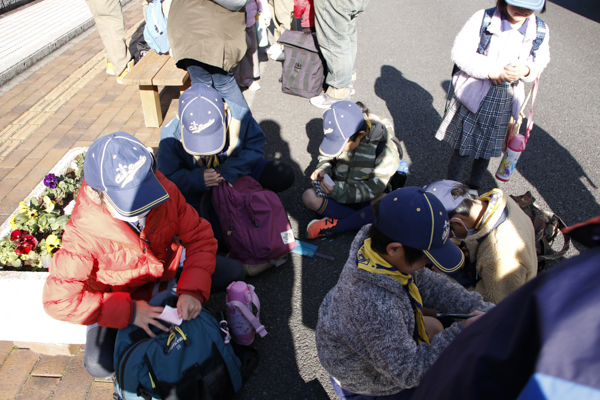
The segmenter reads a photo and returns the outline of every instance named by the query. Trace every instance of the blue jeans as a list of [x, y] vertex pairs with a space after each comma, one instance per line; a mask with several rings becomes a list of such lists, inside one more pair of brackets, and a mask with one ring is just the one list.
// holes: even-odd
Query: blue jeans
[[217, 67], [194, 61], [189, 63], [186, 68], [190, 76], [192, 84], [202, 83], [212, 87], [218, 92], [230, 108], [233, 118], [241, 121], [246, 113], [249, 112], [249, 107], [234, 77], [233, 73], [229, 72]]
[[416, 388], [407, 389], [393, 395], [383, 396], [374, 396], [355, 394], [344, 389], [340, 387], [332, 377], [330, 377], [333, 386], [336, 393], [341, 399], [346, 400], [409, 400]]
[[327, 0], [322, 0], [314, 2], [315, 12], [315, 25], [318, 43], [327, 64], [328, 73], [326, 79], [327, 85], [337, 89], [350, 88], [357, 50], [357, 43], [356, 18], [366, 7], [369, 0], [343, 0], [339, 1]]

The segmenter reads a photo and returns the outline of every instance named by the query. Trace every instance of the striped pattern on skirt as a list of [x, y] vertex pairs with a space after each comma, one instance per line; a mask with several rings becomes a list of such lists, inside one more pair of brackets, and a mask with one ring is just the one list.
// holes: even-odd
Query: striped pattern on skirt
[[467, 155], [476, 158], [488, 158], [501, 156], [503, 144], [505, 139], [512, 108], [513, 95], [517, 82], [512, 84], [505, 83], [497, 85], [492, 85], [482, 102], [477, 113], [473, 113], [454, 96], [451, 101], [440, 126], [436, 134], [436, 138], [447, 143], [455, 149], [463, 156]]

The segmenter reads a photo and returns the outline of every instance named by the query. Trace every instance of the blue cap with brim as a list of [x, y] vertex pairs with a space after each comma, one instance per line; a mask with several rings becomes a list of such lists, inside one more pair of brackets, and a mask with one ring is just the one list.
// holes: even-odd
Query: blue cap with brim
[[524, 8], [536, 11], [539, 11], [543, 9], [545, 2], [545, 0], [506, 0], [506, 3], [513, 6], [518, 7]]
[[84, 163], [84, 174], [86, 183], [94, 189], [104, 192], [107, 200], [118, 213], [126, 217], [132, 217], [146, 212], [169, 199], [169, 196], [154, 174], [154, 160], [153, 156], [138, 139], [124, 132], [116, 132], [96, 140], [88, 149]]
[[461, 185], [461, 183], [456, 181], [448, 180], [434, 182], [424, 187], [425, 191], [431, 192], [440, 200], [444, 207], [447, 213], [449, 214], [461, 204], [464, 199], [461, 195], [455, 198], [451, 195], [452, 188], [456, 185]]
[[464, 254], [449, 238], [449, 232], [450, 228], [447, 214], [442, 204], [436, 196], [422, 188], [412, 187], [405, 187], [394, 191], [386, 195], [380, 202], [378, 217], [375, 222], [377, 228], [391, 240], [422, 251], [435, 267], [446, 273], [453, 272], [461, 268], [464, 263]]
[[216, 154], [223, 150], [227, 140], [227, 129], [226, 118], [223, 101], [221, 95], [213, 88], [201, 83], [198, 83], [193, 85], [180, 96], [179, 105], [179, 116], [181, 123], [182, 143], [185, 149], [189, 154], [196, 155], [211, 155]]
[[360, 107], [351, 101], [340, 101], [333, 104], [323, 115], [323, 127], [325, 136], [321, 143], [319, 150], [323, 156], [334, 158], [340, 154], [351, 136], [358, 132], [364, 122], [364, 118], [363, 113]]

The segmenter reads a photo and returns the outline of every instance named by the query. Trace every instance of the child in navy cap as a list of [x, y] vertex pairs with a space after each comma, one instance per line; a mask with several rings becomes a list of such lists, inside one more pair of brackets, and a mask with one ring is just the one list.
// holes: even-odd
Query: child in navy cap
[[303, 203], [310, 209], [325, 217], [311, 221], [306, 228], [306, 238], [311, 239], [323, 236], [332, 236], [346, 231], [359, 229], [366, 224], [373, 222], [373, 214], [371, 205], [380, 199], [387, 188], [391, 177], [395, 174], [400, 162], [399, 149], [393, 141], [394, 133], [391, 121], [369, 113], [362, 103], [355, 103], [348, 101], [339, 101], [323, 114], [324, 137], [319, 148], [320, 154], [317, 169], [310, 175], [313, 182], [313, 188], [306, 190], [303, 195]]
[[[424, 373], [451, 341], [494, 304], [484, 302], [480, 294], [471, 292], [452, 282], [445, 276], [424, 268], [427, 263], [451, 269], [460, 267], [464, 260], [462, 252], [449, 239], [448, 217], [442, 204], [434, 195], [420, 188], [408, 187], [389, 192], [375, 207], [375, 222], [370, 226], [363, 227], [352, 243], [350, 254], [336, 285], [326, 296], [320, 308], [316, 334], [316, 343], [320, 362], [330, 375], [336, 393], [343, 399], [408, 399], [412, 388], [416, 387]], [[444, 330], [439, 320], [423, 315], [424, 307], [436, 309], [442, 312], [470, 314], [475, 317], [454, 323]]]

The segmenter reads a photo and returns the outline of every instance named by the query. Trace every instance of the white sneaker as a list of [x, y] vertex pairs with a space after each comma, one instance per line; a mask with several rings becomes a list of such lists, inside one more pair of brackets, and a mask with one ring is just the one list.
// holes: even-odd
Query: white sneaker
[[285, 56], [283, 51], [279, 48], [279, 52], [277, 52], [271, 53], [270, 58], [275, 61], [283, 61], [285, 60]]
[[248, 86], [248, 90], [251, 91], [256, 91], [260, 90], [260, 86], [258, 82], [254, 81]]
[[310, 99], [310, 103], [314, 106], [323, 109], [328, 109], [334, 104], [339, 101], [348, 100], [348, 101], [351, 99], [350, 96], [340, 99], [330, 96], [326, 93], [322, 93], [321, 95], [314, 97]]

